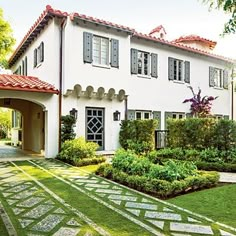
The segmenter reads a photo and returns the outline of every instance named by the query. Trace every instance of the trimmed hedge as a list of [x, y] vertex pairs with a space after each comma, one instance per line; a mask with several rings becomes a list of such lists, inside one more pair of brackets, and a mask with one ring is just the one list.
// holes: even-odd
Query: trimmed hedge
[[88, 142], [82, 137], [73, 140], [69, 140], [65, 141], [62, 145], [61, 150], [57, 157], [61, 160], [76, 166], [81, 166], [93, 164], [97, 164], [105, 161], [105, 158], [100, 156], [96, 156], [96, 151], [98, 148], [98, 144], [93, 142]]
[[187, 192], [193, 190], [212, 187], [218, 183], [219, 179], [219, 174], [216, 172], [210, 172], [198, 171], [196, 176], [190, 176], [184, 179], [180, 180], [176, 180], [171, 182], [154, 178], [150, 178], [145, 176], [131, 175], [112, 167], [112, 165], [108, 164], [104, 164], [99, 167], [95, 173], [101, 176], [115, 181], [140, 191], [153, 194], [161, 198], [165, 198]]
[[121, 123], [121, 127], [119, 137], [119, 141], [122, 147], [127, 150], [127, 149], [131, 149], [136, 151], [136, 153], [148, 152], [155, 149], [155, 130], [157, 126], [158, 122], [157, 120], [123, 120]]
[[229, 150], [236, 147], [236, 122], [231, 120], [218, 120], [211, 118], [191, 118], [187, 119], [167, 119], [168, 128], [169, 132], [167, 138], [168, 147], [174, 148], [193, 149], [202, 150], [206, 148], [216, 148], [219, 150]]

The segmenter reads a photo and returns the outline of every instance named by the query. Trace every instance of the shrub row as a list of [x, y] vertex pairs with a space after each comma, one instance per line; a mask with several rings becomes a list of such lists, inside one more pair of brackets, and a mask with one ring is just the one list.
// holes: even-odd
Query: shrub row
[[219, 150], [229, 150], [236, 147], [236, 122], [231, 120], [218, 120], [211, 118], [190, 118], [188, 119], [179, 119], [181, 120], [173, 119], [168, 119], [167, 122], [169, 132], [167, 138], [168, 146], [172, 148], [180, 147], [184, 149], [194, 149], [201, 150], [207, 148], [215, 148]]
[[146, 177], [148, 176], [129, 175], [126, 173], [115, 168], [108, 164], [100, 166], [96, 173], [101, 176], [108, 178], [125, 185], [140, 191], [153, 194], [161, 198], [165, 198], [189, 191], [198, 189], [207, 188], [214, 186], [218, 183], [219, 177], [218, 172], [210, 172], [198, 171], [196, 176], [190, 176], [184, 179], [180, 180], [176, 180], [171, 182], [154, 178]]
[[232, 164], [236, 164], [236, 150], [235, 148], [230, 150], [224, 151], [219, 150], [215, 148], [209, 148], [202, 150], [191, 149], [173, 148], [165, 148], [159, 150], [153, 151], [147, 154], [148, 158], [154, 163], [161, 163], [163, 160], [168, 159], [173, 159], [191, 161], [215, 163], [223, 164], [224, 163]]
[[121, 123], [121, 127], [119, 135], [119, 141], [121, 145], [124, 149], [132, 149], [136, 151], [138, 153], [147, 152], [153, 150], [155, 147], [155, 130], [157, 126], [158, 122], [157, 120], [123, 120]]
[[82, 137], [80, 137], [80, 138], [72, 140], [68, 140], [63, 143], [61, 149], [61, 150], [57, 157], [61, 160], [76, 166], [81, 166], [93, 164], [97, 164], [105, 161], [105, 158], [100, 156], [96, 156], [96, 151], [98, 147], [98, 144], [93, 142], [88, 142]]

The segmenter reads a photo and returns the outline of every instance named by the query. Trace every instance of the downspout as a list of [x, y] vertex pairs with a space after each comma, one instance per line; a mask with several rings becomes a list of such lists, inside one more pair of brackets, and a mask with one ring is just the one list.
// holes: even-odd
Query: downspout
[[62, 22], [60, 26], [60, 36], [59, 41], [60, 39], [59, 56], [59, 105], [58, 109], [59, 117], [59, 134], [58, 153], [60, 152], [61, 148], [61, 124], [62, 106], [62, 95], [63, 77], [63, 33], [66, 23], [67, 18], [63, 18]]
[[234, 69], [232, 69], [231, 85], [231, 120], [234, 120]]

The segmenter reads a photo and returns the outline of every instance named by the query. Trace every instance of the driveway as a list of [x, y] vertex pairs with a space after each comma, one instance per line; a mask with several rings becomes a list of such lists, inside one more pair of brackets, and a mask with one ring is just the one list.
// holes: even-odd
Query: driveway
[[[0, 199], [2, 203], [1, 213], [7, 223], [9, 231], [11, 235], [22, 235], [33, 236], [38, 235], [71, 236], [82, 235], [86, 236], [99, 235], [115, 235], [113, 236], [126, 235], [142, 236], [145, 235], [170, 235], [174, 236], [205, 235], [214, 235], [225, 236], [236, 235], [236, 229], [216, 222], [208, 218], [166, 202], [135, 191], [128, 188], [88, 173], [78, 168], [70, 166], [55, 160], [34, 160], [23, 161], [8, 161], [0, 163]], [[108, 221], [114, 216], [123, 222], [127, 222], [127, 225], [118, 221]], [[77, 197], [75, 202], [71, 200], [74, 193]], [[120, 229], [125, 229], [126, 233], [119, 233]], [[137, 233], [133, 234], [132, 229], [138, 229]]]

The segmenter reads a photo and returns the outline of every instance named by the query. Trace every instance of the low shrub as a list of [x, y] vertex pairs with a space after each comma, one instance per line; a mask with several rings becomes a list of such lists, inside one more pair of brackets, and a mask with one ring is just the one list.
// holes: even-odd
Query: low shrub
[[213, 163], [201, 161], [197, 161], [196, 163], [195, 161], [195, 165], [196, 165], [198, 169], [202, 170], [211, 171], [228, 172], [236, 172], [236, 164], [234, 163]]
[[97, 143], [92, 142], [88, 142], [82, 137], [80, 137], [80, 138], [72, 140], [68, 140], [63, 143], [62, 146], [61, 150], [57, 157], [61, 160], [65, 161], [71, 164], [79, 166], [91, 164], [95, 164], [100, 163], [105, 161], [105, 158], [96, 156], [96, 151], [98, 147], [99, 147]]
[[211, 172], [197, 171], [195, 176], [189, 176], [185, 179], [172, 181], [172, 182], [155, 178], [151, 178], [147, 176], [130, 175], [113, 167], [109, 164], [105, 164], [100, 166], [96, 172], [100, 176], [111, 179], [122, 184], [140, 191], [153, 194], [158, 197], [165, 198], [189, 191], [198, 189], [207, 188], [214, 186], [218, 183], [219, 178], [219, 174], [216, 172]]

